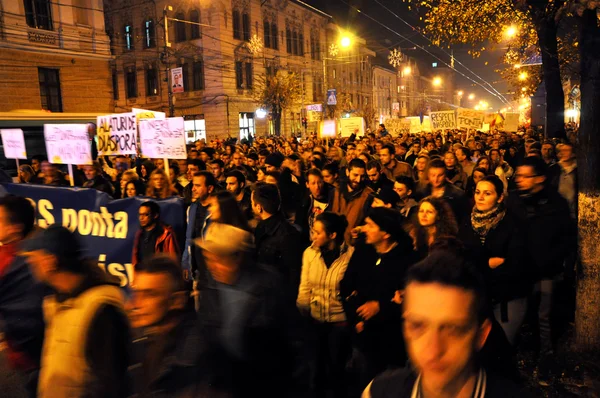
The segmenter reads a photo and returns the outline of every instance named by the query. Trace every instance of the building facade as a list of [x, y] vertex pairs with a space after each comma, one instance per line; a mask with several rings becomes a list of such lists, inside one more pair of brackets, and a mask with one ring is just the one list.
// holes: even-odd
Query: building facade
[[110, 52], [109, 39], [106, 33], [102, 1], [91, 0], [63, 0], [59, 2], [48, 0], [0, 0], [0, 47], [2, 54], [0, 61], [1, 80], [0, 90], [3, 100], [0, 104], [0, 111], [42, 109], [54, 112], [108, 112], [112, 110], [111, 80], [109, 66]]
[[[118, 0], [105, 0], [106, 20], [114, 58], [111, 63], [114, 93], [114, 112], [125, 112], [134, 107], [157, 110], [185, 118], [189, 142], [202, 138], [211, 139], [228, 137], [247, 138], [251, 135], [263, 135], [273, 132], [268, 113], [258, 120], [256, 96], [252, 92], [260, 89], [267, 79], [279, 70], [285, 73], [294, 72], [301, 78], [303, 90], [299, 100], [285, 111], [282, 117], [282, 134], [297, 134], [303, 131], [302, 121], [305, 105], [323, 102], [325, 91], [323, 75], [330, 21], [330, 16], [300, 1], [290, 0], [233, 0], [174, 4], [166, 1]], [[181, 67], [183, 92], [175, 92], [170, 98], [169, 69]], [[165, 33], [165, 15], [168, 27]]]
[[373, 103], [376, 113], [376, 118], [379, 123], [383, 123], [384, 120], [391, 117], [396, 117], [399, 115], [399, 111], [394, 112], [393, 107], [393, 103], [399, 104], [398, 99], [397, 86], [397, 76], [395, 72], [381, 66], [373, 66]]

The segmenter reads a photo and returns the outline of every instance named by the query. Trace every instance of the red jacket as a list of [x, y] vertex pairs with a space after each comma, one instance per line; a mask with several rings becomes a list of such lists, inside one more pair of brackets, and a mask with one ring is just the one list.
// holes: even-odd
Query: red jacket
[[[175, 233], [171, 226], [161, 223], [160, 225], [163, 229], [163, 233], [156, 239], [155, 253], [167, 253], [172, 255], [175, 259], [179, 259], [180, 251]], [[138, 262], [138, 253], [139, 241], [142, 233], [142, 229], [139, 229], [135, 236], [133, 248], [132, 261], [132, 265], [135, 266]]]

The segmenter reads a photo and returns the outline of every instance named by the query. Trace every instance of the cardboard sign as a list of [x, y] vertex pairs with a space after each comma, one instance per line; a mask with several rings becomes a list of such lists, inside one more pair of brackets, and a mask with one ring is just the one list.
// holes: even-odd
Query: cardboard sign
[[389, 118], [384, 120], [385, 125], [387, 130], [393, 135], [397, 135], [409, 132], [411, 125], [411, 121], [404, 118], [401, 119], [397, 118]]
[[364, 119], [361, 117], [353, 117], [349, 118], [344, 118], [340, 119], [341, 137], [350, 137], [354, 132], [357, 136], [364, 136]]
[[485, 112], [464, 108], [458, 108], [457, 113], [457, 128], [475, 129], [479, 129], [482, 127], [485, 116]]
[[187, 154], [185, 138], [184, 119], [180, 117], [176, 118], [158, 119], [144, 119], [139, 121], [139, 129], [142, 154], [150, 158], [187, 159]]
[[423, 122], [421, 123], [420, 117], [407, 117], [406, 120], [409, 120], [411, 124], [410, 129], [410, 134], [418, 134], [422, 132], [432, 132], [431, 124], [430, 119], [427, 115], [423, 117]]
[[20, 159], [27, 160], [26, 148], [22, 129], [2, 129], [0, 131], [5, 157], [9, 159]]
[[320, 134], [320, 138], [336, 138], [337, 134], [337, 125], [335, 120], [325, 120], [321, 122]]
[[516, 132], [518, 131], [519, 123], [519, 113], [505, 113], [504, 116], [504, 131], [507, 132]]
[[136, 113], [128, 113], [98, 116], [97, 121], [98, 155], [137, 154], [137, 126]]
[[431, 112], [430, 114], [431, 126], [434, 131], [441, 130], [456, 129], [456, 120], [454, 111], [440, 111], [438, 112]]
[[167, 115], [163, 112], [156, 111], [137, 108], [132, 108], [132, 112], [137, 115], [136, 116], [138, 120], [143, 119], [165, 119]]
[[44, 135], [48, 160], [54, 164], [64, 164], [77, 165], [92, 164], [91, 147], [87, 124], [44, 124]]
[[183, 78], [183, 70], [182, 66], [177, 68], [172, 68], [171, 71], [171, 77], [172, 93], [183, 93], [185, 89], [184, 87]]

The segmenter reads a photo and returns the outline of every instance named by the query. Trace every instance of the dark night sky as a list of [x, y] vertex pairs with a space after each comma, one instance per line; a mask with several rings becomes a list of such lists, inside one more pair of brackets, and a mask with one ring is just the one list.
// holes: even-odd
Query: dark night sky
[[[449, 63], [450, 57], [437, 47], [433, 46], [417, 32], [382, 7], [374, 0], [302, 0], [307, 3], [333, 16], [337, 23], [367, 40], [367, 45], [378, 53], [378, 58], [387, 59], [388, 52], [394, 48], [412, 48], [416, 44], [424, 47], [430, 52], [442, 58], [445, 62]], [[492, 85], [507, 98], [512, 96], [505, 94], [508, 90], [507, 85], [500, 81], [500, 76], [494, 70], [499, 62], [502, 54], [500, 50], [485, 52], [479, 59], [473, 59], [467, 52], [468, 48], [456, 46], [454, 52], [456, 69], [475, 80], [481, 82], [458, 63], [460, 62]], [[457, 73], [456, 78], [456, 89], [475, 94], [478, 100], [485, 99], [496, 111], [503, 106], [500, 100], [477, 85]], [[423, 24], [419, 19], [419, 12], [415, 10], [408, 10], [407, 5], [401, 0], [377, 0], [411, 25], [419, 28]], [[431, 62], [438, 62], [441, 67], [441, 62], [421, 49], [403, 51], [408, 55], [417, 59], [424, 65], [431, 65]], [[373, 18], [403, 36], [403, 38], [388, 30], [368, 17]], [[351, 6], [361, 9], [361, 13], [356, 12]], [[462, 105], [466, 105], [466, 97]]]

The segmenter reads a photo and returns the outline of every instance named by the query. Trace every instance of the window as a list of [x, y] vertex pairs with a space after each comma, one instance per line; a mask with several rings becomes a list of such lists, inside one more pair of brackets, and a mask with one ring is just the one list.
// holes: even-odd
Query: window
[[240, 140], [245, 139], [249, 139], [254, 136], [255, 132], [254, 119], [254, 114], [252, 113], [240, 112], [239, 115]]
[[236, 39], [241, 40], [242, 36], [241, 27], [241, 16], [239, 11], [235, 9], [232, 13], [233, 34], [234, 39]]
[[243, 89], [243, 63], [240, 61], [236, 61], [235, 65], [236, 81], [236, 88], [239, 89]]
[[29, 27], [40, 29], [49, 30], [53, 30], [51, 12], [51, 0], [24, 0], [24, 5], [26, 18], [26, 22]]
[[277, 50], [278, 50], [278, 35], [277, 24], [273, 23], [271, 25], [271, 48]]
[[134, 49], [133, 29], [131, 25], [126, 25], [124, 28], [124, 42], [126, 50], [130, 51]]
[[187, 134], [186, 143], [188, 144], [192, 144], [196, 141], [202, 139], [206, 139], [206, 128], [205, 124], [204, 115], [191, 115], [189, 116], [184, 116], [184, 128]]
[[298, 50], [298, 36], [296, 32], [294, 31], [292, 34], [292, 52], [294, 55], [298, 55], [299, 51]]
[[119, 98], [119, 93], [118, 78], [118, 74], [116, 70], [113, 70], [112, 73], [112, 80], [113, 98], [114, 100], [118, 100]]
[[[181, 42], [186, 41], [186, 27], [184, 22], [175, 21], [175, 42]], [[185, 20], [185, 17], [183, 13], [179, 13], [177, 14], [176, 14], [175, 18], [181, 20]]]
[[126, 84], [126, 96], [128, 99], [131, 98], [136, 98], [137, 96], [137, 78], [136, 71], [135, 67], [131, 67], [126, 70], [125, 74]]
[[[199, 25], [191, 24], [191, 39], [197, 39], [201, 38], [201, 32], [200, 27]], [[190, 13], [190, 21], [196, 23], [200, 24], [200, 14], [198, 10], [192, 10]]]
[[59, 69], [38, 68], [38, 72], [40, 91], [41, 103], [42, 109], [48, 110], [54, 112], [62, 112], [62, 102], [60, 85], [59, 74]]
[[195, 91], [204, 89], [204, 72], [203, 61], [195, 61], [193, 64], [193, 88]]
[[304, 42], [304, 37], [302, 33], [300, 33], [298, 37], [298, 55], [303, 56], [304, 56], [304, 46], [303, 48]]
[[250, 62], [246, 62], [245, 65], [245, 77], [246, 87], [247, 89], [251, 89], [253, 85], [253, 78], [252, 63]]
[[287, 53], [292, 53], [292, 35], [290, 29], [286, 29], [286, 45]]
[[250, 37], [251, 37], [250, 33], [251, 29], [250, 17], [248, 13], [244, 12], [242, 16], [243, 39], [245, 41], [250, 41]]
[[144, 24], [144, 47], [147, 48], [152, 48], [156, 47], [156, 36], [155, 32], [154, 21], [152, 20], [147, 20]]
[[145, 73], [146, 81], [146, 96], [154, 96], [158, 95], [158, 72], [155, 67], [149, 66]]
[[265, 48], [271, 48], [271, 29], [270, 24], [266, 19], [263, 23], [264, 37], [264, 44]]

